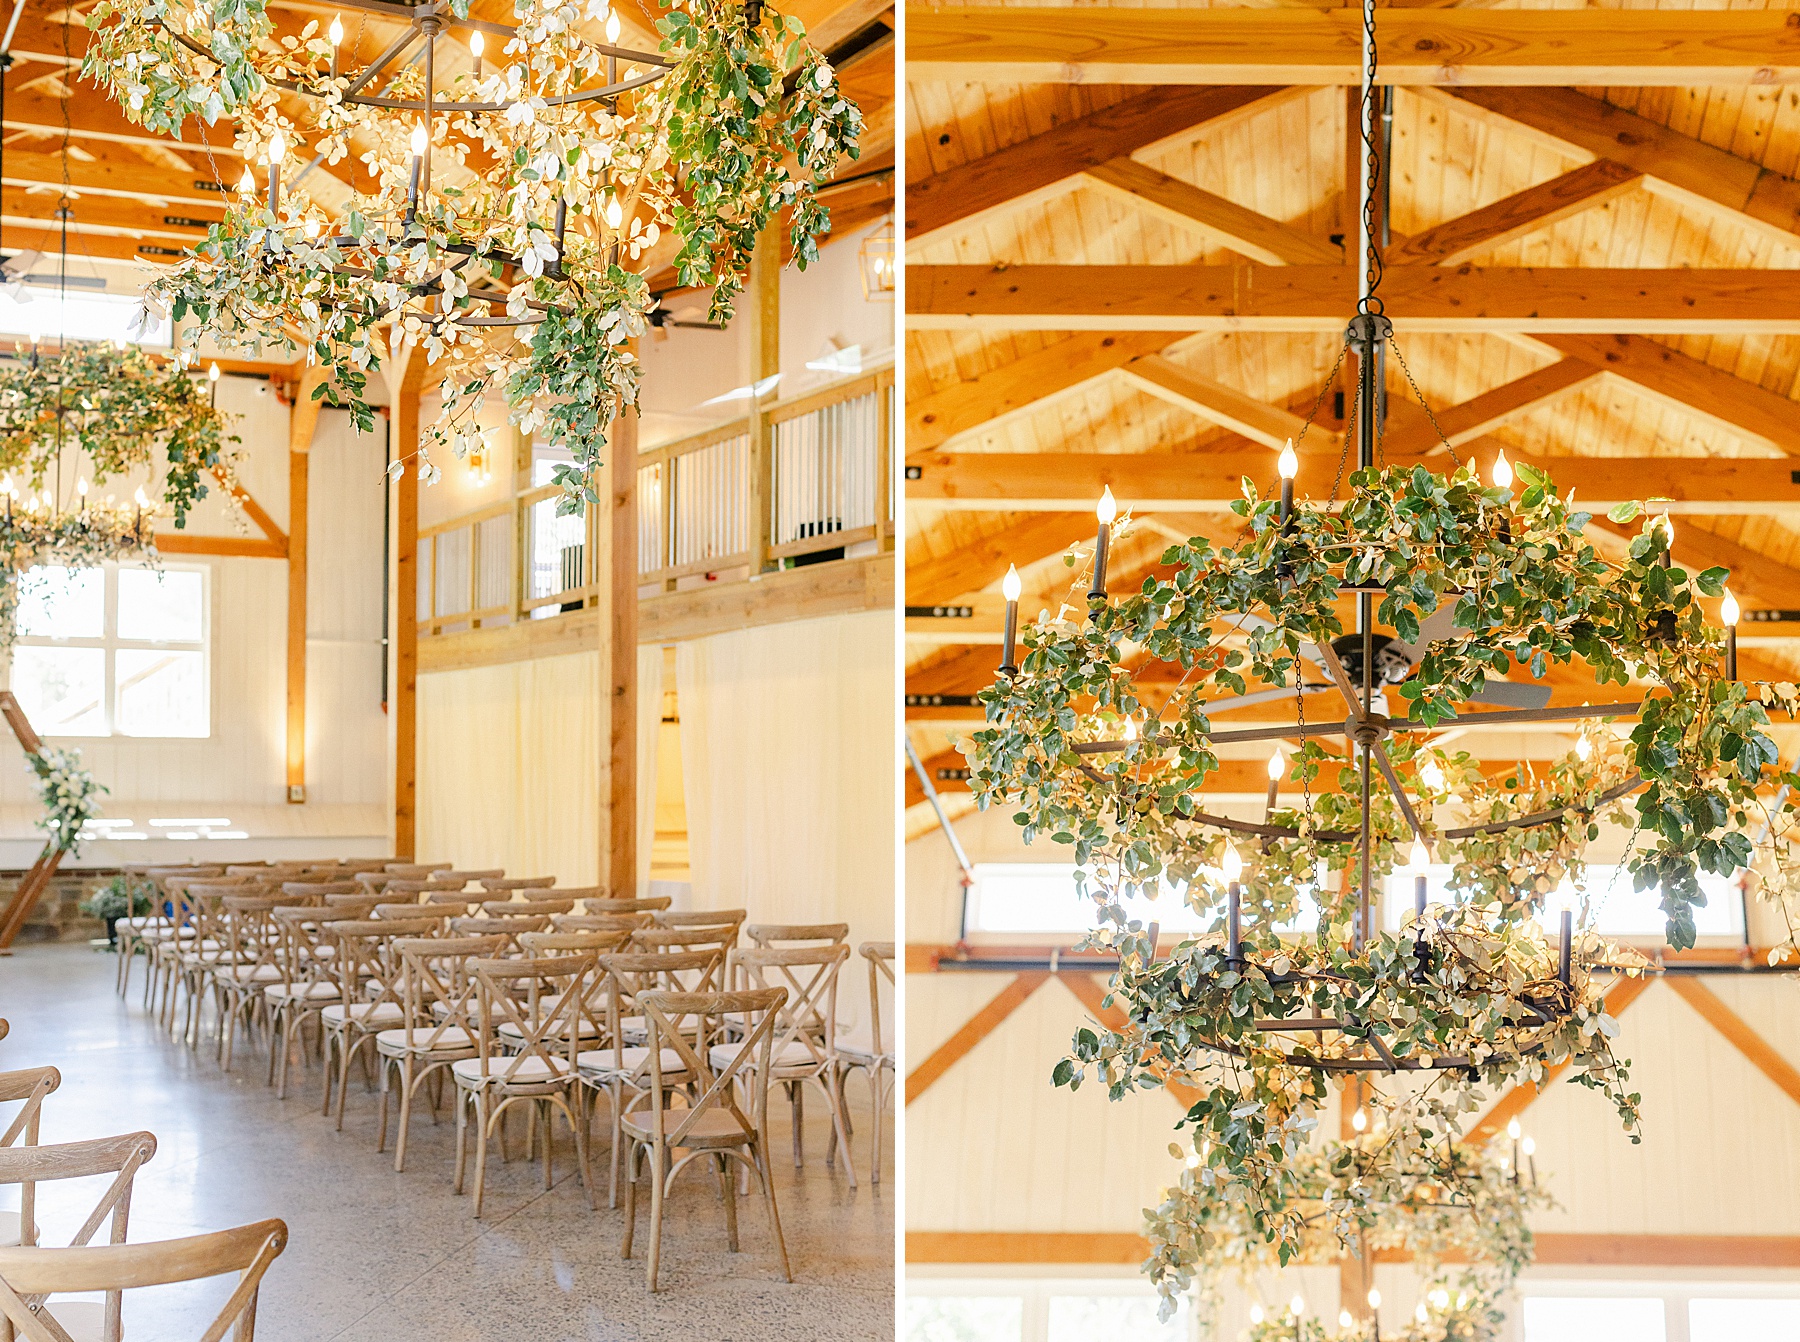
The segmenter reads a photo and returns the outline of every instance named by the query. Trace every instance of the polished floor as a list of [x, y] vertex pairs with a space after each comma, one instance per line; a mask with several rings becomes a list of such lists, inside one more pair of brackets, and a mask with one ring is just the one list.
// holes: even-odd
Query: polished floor
[[[61, 1089], [46, 1102], [45, 1142], [150, 1130], [159, 1151], [139, 1177], [131, 1218], [132, 1240], [168, 1237], [276, 1216], [288, 1222], [291, 1244], [264, 1281], [257, 1342], [461, 1342], [676, 1338], [747, 1342], [829, 1338], [843, 1342], [894, 1337], [894, 1211], [890, 1138], [880, 1187], [869, 1184], [867, 1088], [851, 1081], [858, 1187], [823, 1162], [827, 1130], [816, 1095], [806, 1116], [806, 1169], [794, 1170], [786, 1107], [778, 1105], [773, 1131], [777, 1195], [796, 1281], [783, 1283], [764, 1220], [752, 1205], [743, 1208], [741, 1254], [726, 1253], [721, 1209], [710, 1180], [696, 1168], [673, 1195], [665, 1225], [660, 1293], [646, 1291], [642, 1256], [620, 1259], [622, 1212], [606, 1209], [592, 1212], [573, 1174], [573, 1147], [559, 1131], [555, 1187], [545, 1192], [537, 1162], [490, 1160], [487, 1200], [480, 1223], [451, 1186], [455, 1124], [416, 1114], [405, 1174], [375, 1150], [376, 1098], [353, 1079], [344, 1131], [321, 1117], [318, 1064], [298, 1073], [285, 1102], [264, 1085], [266, 1054], [260, 1045], [226, 1076], [204, 1046], [197, 1054], [170, 1040], [141, 1009], [141, 966], [124, 1001], [113, 990], [115, 960], [84, 945], [39, 945], [0, 960], [0, 1013], [12, 1026], [0, 1045], [0, 1070], [52, 1062], [63, 1074]], [[142, 1291], [126, 1297], [126, 1339], [196, 1338], [230, 1287], [209, 1283]], [[73, 1189], [40, 1197], [46, 1244], [73, 1234], [79, 1215]], [[605, 1116], [597, 1122], [596, 1168], [604, 1170]], [[0, 1206], [17, 1208], [17, 1189], [0, 1190]], [[96, 1185], [85, 1192], [84, 1213], [104, 1190]], [[640, 1246], [649, 1219], [640, 1207]]]

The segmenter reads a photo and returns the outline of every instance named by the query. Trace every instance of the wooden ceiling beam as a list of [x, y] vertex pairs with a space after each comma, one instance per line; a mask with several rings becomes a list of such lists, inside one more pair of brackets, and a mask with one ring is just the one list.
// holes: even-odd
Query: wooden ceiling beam
[[[908, 266], [906, 287], [907, 325], [916, 330], [1107, 330], [1340, 332], [1355, 306], [1355, 273], [1352, 267], [1260, 266], [1249, 263], [1229, 266]], [[1800, 334], [1800, 270], [1412, 267], [1388, 267], [1382, 284], [1387, 313], [1403, 333], [1521, 333]]]
[[[87, 260], [127, 261], [154, 264], [168, 264], [179, 260], [185, 251], [179, 239], [152, 237], [141, 240], [114, 234], [88, 233], [72, 228], [68, 236], [70, 261], [77, 263]], [[6, 218], [4, 222], [4, 244], [7, 251], [37, 250], [45, 254], [38, 270], [54, 270], [62, 253], [63, 235], [58, 225]]]
[[1580, 359], [1619, 378], [1681, 412], [1694, 414], [1737, 433], [1764, 442], [1790, 456], [1800, 456], [1800, 407], [1785, 396], [1650, 339], [1626, 333], [1600, 335], [1543, 335], [1540, 342], [1570, 358]]
[[[1436, 422], [1454, 448], [1475, 442], [1494, 429], [1592, 383], [1602, 375], [1602, 370], [1578, 358], [1567, 358], [1509, 382], [1459, 404], [1436, 412]], [[1441, 447], [1437, 433], [1422, 415], [1417, 421], [1388, 431], [1385, 447], [1389, 456], [1421, 456]]]
[[907, 452], [929, 451], [964, 433], [994, 428], [1029, 413], [1047, 400], [1070, 393], [1116, 370], [1137, 356], [1162, 352], [1171, 340], [1166, 333], [1093, 331], [1068, 336], [1019, 359], [925, 395], [905, 398]]
[[[905, 600], [908, 605], [933, 605], [947, 602], [1001, 580], [1010, 564], [1026, 564], [1049, 557], [1094, 534], [1095, 524], [1090, 516], [1085, 518], [1072, 513], [1055, 513], [1016, 520], [1001, 531], [942, 556], [908, 563], [905, 575]], [[1043, 459], [1032, 455], [1028, 460]]]
[[[1693, 570], [1716, 566], [1730, 569], [1729, 585], [1741, 603], [1772, 609], [1791, 609], [1797, 605], [1796, 594], [1800, 592], [1800, 570], [1696, 525], [1684, 524], [1675, 527], [1675, 561]], [[1599, 517], [1590, 525], [1623, 541], [1634, 539], [1641, 531], [1642, 523], [1619, 525]], [[1767, 678], [1747, 671], [1747, 678]], [[1740, 629], [1753, 628], [1741, 624]]]
[[1344, 261], [1343, 247], [1123, 156], [1086, 170], [1085, 180], [1106, 194], [1178, 228], [1197, 233], [1249, 259], [1269, 265], [1303, 264], [1340, 266]]
[[1464, 113], [1477, 115], [1500, 129], [1528, 133], [1537, 141], [1567, 154], [1607, 159], [1644, 175], [1646, 188], [1684, 201], [1727, 211], [1774, 240], [1790, 246], [1800, 233], [1800, 182], [1632, 112], [1570, 88], [1487, 88], [1419, 92]]
[[[906, 240], [914, 247], [950, 231], [971, 228], [996, 211], [1016, 208], [1069, 190], [1086, 170], [1155, 146], [1177, 133], [1192, 134], [1203, 126], [1216, 126], [1266, 105], [1267, 100], [1292, 96], [1288, 90], [1273, 88], [1155, 88], [993, 153], [908, 184], [906, 192]], [[909, 36], [909, 76], [918, 77], [913, 71]]]
[[[1349, 85], [1360, 79], [1361, 11], [1352, 8], [1088, 9], [914, 5], [908, 9], [908, 67], [912, 80], [1014, 84]], [[1395, 10], [1384, 15], [1378, 35], [1378, 77], [1383, 84], [1692, 86], [1781, 83], [1800, 78], [1800, 34], [1783, 11], [1555, 10]]]
[[90, 87], [79, 88], [76, 96], [66, 100], [32, 90], [19, 91], [18, 84], [29, 79], [34, 72], [28, 67], [7, 72], [5, 130], [61, 139], [63, 132], [63, 117], [66, 109], [71, 139], [77, 143], [86, 140], [166, 148], [188, 154], [229, 156], [233, 172], [240, 169], [241, 155], [229, 123], [211, 127], [190, 118], [179, 138], [155, 134], [129, 121], [112, 101]]
[[[162, 207], [174, 204], [195, 205], [216, 211], [228, 204], [228, 194], [207, 170], [184, 175], [154, 166], [122, 146], [92, 144], [93, 161], [85, 162], [72, 158], [67, 163], [68, 185], [74, 192], [142, 201]], [[3, 183], [15, 187], [48, 186], [60, 192], [64, 181], [64, 162], [61, 154], [32, 152], [13, 147], [5, 153]]]
[[1391, 265], [1452, 265], [1614, 199], [1641, 186], [1643, 173], [1604, 158], [1461, 216], [1443, 222], [1409, 238], [1383, 258]]
[[1143, 356], [1128, 363], [1121, 370], [1126, 379], [1141, 390], [1255, 442], [1279, 449], [1286, 441], [1298, 435], [1306, 422], [1298, 415], [1193, 372], [1159, 354]]
[[[154, 210], [141, 202], [93, 194], [74, 201], [70, 221], [71, 231], [103, 232], [133, 236], [155, 236], [192, 242], [204, 237], [207, 224], [220, 220], [219, 207], [189, 204]], [[0, 191], [0, 202], [9, 223], [23, 219], [44, 227], [57, 227], [56, 213], [61, 193], [33, 192], [8, 185]]]
[[[921, 475], [907, 481], [907, 498], [943, 507], [1001, 511], [1067, 511], [1090, 514], [1102, 488], [1109, 485], [1121, 506], [1142, 514], [1178, 510], [1223, 512], [1242, 497], [1241, 483], [1247, 476], [1269, 497], [1277, 487], [1275, 451], [1246, 454], [1180, 453], [942, 453], [914, 462]], [[1581, 456], [1542, 458], [1519, 456], [1515, 462], [1545, 469], [1563, 492], [1573, 487], [1584, 508], [1597, 512], [1629, 499], [1671, 499], [1670, 512], [1727, 515], [1778, 513], [1800, 508], [1800, 474], [1789, 459], [1662, 457], [1629, 459]], [[1333, 453], [1303, 455], [1294, 487], [1297, 499], [1323, 500], [1331, 496], [1337, 463]], [[1441, 474], [1453, 464], [1441, 457], [1422, 463]]]

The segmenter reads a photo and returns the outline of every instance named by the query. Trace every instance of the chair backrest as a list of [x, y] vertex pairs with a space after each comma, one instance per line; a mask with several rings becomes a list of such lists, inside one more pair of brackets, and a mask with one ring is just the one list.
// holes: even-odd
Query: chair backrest
[[640, 928], [652, 926], [652, 914], [646, 912], [631, 914], [595, 914], [581, 915], [575, 914], [553, 915], [551, 921], [554, 927], [562, 931], [613, 931], [617, 930], [634, 931]]
[[220, 919], [225, 938], [228, 959], [234, 964], [250, 966], [273, 966], [278, 959], [281, 941], [271, 913], [285, 902], [285, 897], [278, 895], [226, 895], [221, 900]]
[[633, 936], [633, 947], [649, 952], [686, 951], [712, 949], [721, 954], [735, 947], [737, 940], [737, 927], [668, 928], [654, 927], [639, 929]]
[[[430, 937], [438, 931], [438, 925], [428, 920], [341, 920], [321, 924], [321, 932], [334, 941], [337, 949], [332, 958], [332, 969], [337, 978], [342, 1000], [347, 1003], [367, 1001], [374, 1005], [385, 1003], [401, 1004], [400, 983], [402, 977], [394, 960], [392, 944], [395, 939], [405, 937]], [[366, 983], [378, 984], [377, 996], [372, 999], [364, 998], [361, 991]]]
[[574, 904], [573, 900], [557, 898], [534, 900], [485, 900], [480, 906], [490, 917], [526, 917], [542, 915], [546, 916], [572, 913]]
[[440, 881], [455, 882], [460, 886], [472, 882], [505, 879], [505, 870], [501, 868], [493, 869], [472, 869], [466, 870], [454, 869], [437, 872], [435, 879]]
[[472, 961], [500, 957], [507, 945], [503, 937], [398, 937], [392, 945], [402, 964], [402, 998], [407, 1024], [415, 1029], [415, 1046], [436, 1048], [449, 1030], [462, 1029], [472, 1040], [479, 1025], [476, 978], [469, 968]]
[[733, 954], [733, 968], [746, 987], [783, 986], [788, 993], [781, 1011], [774, 1051], [781, 1067], [810, 1067], [822, 1072], [829, 1067], [837, 1031], [836, 1005], [839, 974], [850, 953], [847, 945], [840, 943], [822, 946], [740, 950]]
[[383, 901], [383, 895], [375, 892], [333, 894], [324, 896], [323, 906], [329, 910], [355, 910], [360, 911], [355, 913], [343, 913], [337, 916], [349, 917], [353, 916], [358, 917], [364, 916], [378, 904]]
[[318, 905], [286, 903], [273, 908], [269, 915], [277, 940], [277, 963], [280, 969], [282, 986], [289, 987], [316, 979], [323, 968], [324, 958], [319, 955], [320, 940], [316, 923], [324, 912]]
[[867, 960], [869, 968], [871, 1043], [876, 1055], [887, 1055], [892, 1051], [884, 1035], [882, 982], [885, 980], [890, 1008], [893, 1001], [896, 985], [895, 972], [895, 942], [865, 942], [859, 945], [857, 952]]
[[375, 904], [372, 910], [373, 918], [385, 920], [435, 921], [441, 924], [459, 915], [455, 906], [425, 905], [414, 903], [394, 903], [384, 902]]
[[[55, 1309], [31, 1306], [26, 1301], [55, 1293], [108, 1292], [183, 1282], [233, 1272], [241, 1274], [237, 1286], [210, 1324], [196, 1335], [200, 1342], [219, 1342], [235, 1324], [234, 1336], [246, 1342], [253, 1336], [258, 1289], [262, 1277], [287, 1244], [286, 1224], [272, 1219], [234, 1229], [172, 1240], [145, 1243], [48, 1249], [19, 1247], [0, 1249], [0, 1312], [27, 1342], [65, 1342], [69, 1334], [53, 1322]], [[120, 1333], [110, 1320], [105, 1342], [117, 1342]]]
[[384, 890], [387, 894], [397, 896], [415, 896], [423, 892], [434, 891], [461, 891], [465, 883], [460, 881], [432, 878], [420, 880], [402, 879], [389, 880]]
[[283, 882], [280, 888], [282, 894], [292, 897], [291, 902], [309, 899], [322, 900], [329, 896], [356, 895], [364, 890], [353, 880], [309, 880]]
[[[509, 959], [476, 959], [469, 964], [477, 979], [480, 1019], [477, 1039], [482, 1076], [504, 1082], [524, 1074], [523, 1079], [542, 1079], [528, 1064], [535, 1060], [554, 1072], [560, 1060], [569, 1076], [574, 1076], [583, 1023], [593, 1024], [587, 989], [596, 962], [592, 952]], [[511, 1024], [517, 1032], [508, 1045], [517, 1050], [512, 1056], [496, 1055], [492, 1043], [499, 1025]]]
[[440, 889], [427, 891], [424, 900], [426, 906], [439, 904], [467, 911], [479, 905], [482, 901], [485, 892], [471, 891], [459, 887], [454, 891]]
[[558, 931], [525, 932], [518, 935], [517, 943], [527, 955], [540, 957], [566, 953], [610, 954], [622, 948], [629, 938], [629, 930], [601, 931]]
[[[709, 1112], [721, 1111], [737, 1122], [746, 1140], [762, 1132], [767, 1105], [772, 1043], [786, 994], [780, 987], [743, 991], [702, 993], [646, 992], [637, 999], [648, 1028], [654, 1136], [661, 1146], [678, 1146]], [[672, 1050], [680, 1060], [688, 1096], [686, 1109], [666, 1109], [663, 1051]], [[743, 1032], [742, 1041], [727, 1066], [716, 1072], [711, 1067], [709, 1042], [721, 1033], [727, 1020]], [[747, 1114], [739, 1101], [746, 1093], [750, 1104]]]
[[583, 908], [589, 914], [619, 914], [660, 911], [668, 909], [672, 901], [670, 896], [638, 898], [608, 898], [583, 896]]
[[753, 946], [763, 949], [771, 949], [785, 946], [822, 943], [827, 945], [847, 942], [849, 927], [846, 923], [816, 924], [750, 924], [743, 929], [744, 935]]
[[599, 965], [607, 980], [606, 985], [609, 1034], [617, 1048], [623, 1046], [621, 1023], [623, 1016], [636, 1012], [635, 1000], [641, 993], [655, 991], [685, 992], [703, 994], [721, 990], [724, 970], [724, 955], [717, 947], [694, 951], [647, 952], [628, 950], [600, 955]]
[[0, 1072], [0, 1103], [23, 1102], [22, 1108], [0, 1134], [0, 1148], [10, 1147], [23, 1138], [23, 1145], [33, 1146], [38, 1143], [43, 1100], [60, 1086], [60, 1073], [53, 1065]]
[[483, 889], [495, 893], [501, 893], [517, 890], [544, 889], [554, 887], [557, 879], [554, 875], [538, 877], [495, 877], [483, 878], [479, 882]]
[[388, 862], [383, 869], [392, 876], [401, 879], [427, 879], [435, 872], [453, 869], [453, 864], [448, 862], [432, 863], [400, 862]]
[[656, 926], [673, 929], [700, 929], [705, 928], [730, 929], [735, 935], [742, 926], [747, 915], [745, 910], [739, 909], [715, 910], [658, 911], [653, 916]]

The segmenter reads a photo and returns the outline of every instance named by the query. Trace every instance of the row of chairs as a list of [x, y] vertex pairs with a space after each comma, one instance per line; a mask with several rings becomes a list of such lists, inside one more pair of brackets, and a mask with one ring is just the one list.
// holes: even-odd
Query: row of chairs
[[[498, 1136], [505, 1157], [507, 1115], [528, 1113], [527, 1150], [540, 1143], [546, 1188], [552, 1183], [552, 1121], [559, 1114], [571, 1131], [583, 1182], [597, 1206], [587, 1141], [601, 1098], [607, 1099], [611, 1142], [610, 1205], [618, 1206], [620, 1166], [625, 1167], [625, 1253], [631, 1250], [638, 1179], [653, 1171], [649, 1279], [654, 1290], [666, 1185], [704, 1149], [720, 1177], [730, 1241], [737, 1248], [732, 1163], [760, 1184], [786, 1276], [787, 1262], [767, 1166], [767, 1098], [771, 1082], [785, 1086], [793, 1109], [794, 1163], [802, 1165], [803, 1094], [809, 1087], [822, 1094], [833, 1117], [826, 1161], [851, 1142], [844, 1084], [853, 1073], [866, 1076], [874, 1103], [872, 1177], [879, 1182], [882, 1113], [893, 1094], [893, 1053], [884, 1041], [882, 995], [893, 988], [893, 944], [864, 944], [870, 991], [867, 1029], [848, 1036], [838, 1026], [838, 975], [850, 956], [845, 925], [744, 925], [744, 911], [671, 912], [666, 899], [612, 900], [599, 890], [552, 889], [551, 878], [520, 879], [415, 866], [324, 881], [320, 872], [153, 870], [167, 901], [161, 915], [132, 926], [133, 946], [122, 944], [121, 992], [137, 950], [187, 1004], [179, 1033], [196, 1046], [203, 1001], [212, 1001], [220, 1064], [230, 1067], [239, 1027], [270, 1039], [269, 1079], [284, 1095], [290, 1054], [311, 1029], [324, 1067], [323, 1111], [343, 1124], [352, 1065], [374, 1066], [382, 1096], [377, 1149], [386, 1150], [391, 1096], [399, 1097], [395, 1169], [404, 1170], [412, 1109], [422, 1090], [431, 1097], [434, 1119], [446, 1086], [454, 1093], [457, 1131], [454, 1185], [462, 1193], [471, 1143], [475, 1157], [474, 1211], [481, 1215], [490, 1143]], [[161, 1001], [156, 1007], [173, 1026], [175, 1008]]]
[[[0, 1213], [0, 1342], [120, 1342], [123, 1291], [237, 1273], [237, 1285], [202, 1334], [207, 1339], [253, 1336], [260, 1282], [287, 1244], [287, 1227], [277, 1219], [171, 1240], [133, 1244], [126, 1241], [136, 1174], [157, 1152], [156, 1136], [146, 1131], [54, 1144], [42, 1142], [45, 1102], [61, 1085], [61, 1073], [52, 1065], [0, 1071], [0, 1104], [21, 1106], [0, 1135], [0, 1186], [19, 1187], [20, 1211]], [[43, 1245], [36, 1195], [40, 1182], [107, 1179], [106, 1186], [65, 1247]], [[103, 1293], [102, 1302], [59, 1299], [64, 1293]], [[0, 1019], [0, 1039], [8, 1032]]]

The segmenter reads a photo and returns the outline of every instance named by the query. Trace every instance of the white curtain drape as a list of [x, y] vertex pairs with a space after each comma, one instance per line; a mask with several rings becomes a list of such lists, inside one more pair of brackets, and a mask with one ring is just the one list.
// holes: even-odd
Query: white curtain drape
[[[679, 645], [676, 660], [684, 787], [694, 908], [747, 908], [751, 922], [848, 922], [851, 944], [893, 937], [896, 796], [895, 655], [893, 614], [872, 612], [747, 629]], [[854, 1001], [859, 960], [844, 983]]]
[[[597, 884], [602, 800], [598, 791], [605, 722], [599, 653], [586, 652], [419, 676], [418, 851], [429, 860], [451, 861], [463, 869], [503, 866], [513, 875], [555, 875], [565, 887]], [[658, 734], [663, 686], [663, 649], [653, 646], [638, 648], [637, 785], [638, 885], [647, 885], [654, 832]]]

